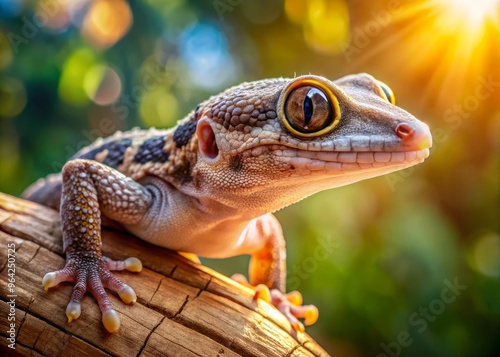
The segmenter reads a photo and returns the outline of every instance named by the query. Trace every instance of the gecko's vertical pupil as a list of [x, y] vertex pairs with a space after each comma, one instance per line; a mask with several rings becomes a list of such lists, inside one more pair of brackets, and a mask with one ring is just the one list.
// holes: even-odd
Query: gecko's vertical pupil
[[310, 93], [312, 90], [306, 95], [304, 102], [304, 113], [305, 125], [308, 126], [311, 120], [313, 113], [313, 105]]

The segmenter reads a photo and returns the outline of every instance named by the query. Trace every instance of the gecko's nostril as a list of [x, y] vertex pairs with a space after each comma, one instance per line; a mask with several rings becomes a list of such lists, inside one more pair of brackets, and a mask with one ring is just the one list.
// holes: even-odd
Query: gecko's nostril
[[415, 131], [415, 129], [412, 125], [405, 123], [401, 123], [397, 125], [396, 129], [396, 133], [402, 140], [406, 140], [412, 137]]
[[432, 147], [432, 136], [430, 132], [429, 127], [425, 124], [421, 122], [410, 123], [405, 122], [397, 125], [395, 130], [396, 134], [401, 140], [400, 145], [403, 150], [420, 150]]

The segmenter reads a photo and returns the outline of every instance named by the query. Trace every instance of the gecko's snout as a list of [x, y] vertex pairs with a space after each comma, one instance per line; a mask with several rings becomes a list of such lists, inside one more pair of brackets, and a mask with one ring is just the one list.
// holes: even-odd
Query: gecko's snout
[[429, 127], [425, 124], [420, 122], [418, 123], [408, 123], [404, 122], [397, 125], [395, 131], [397, 135], [403, 142], [404, 147], [413, 150], [420, 150], [432, 147], [432, 136], [430, 132]]

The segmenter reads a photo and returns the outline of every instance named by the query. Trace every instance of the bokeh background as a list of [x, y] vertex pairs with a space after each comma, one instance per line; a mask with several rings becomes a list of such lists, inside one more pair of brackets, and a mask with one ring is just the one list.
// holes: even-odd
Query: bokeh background
[[[163, 0], [126, 1], [122, 0], [0, 0], [0, 191], [16, 195], [39, 177], [58, 170], [72, 154], [96, 138], [133, 127], [170, 127], [207, 97], [241, 81], [313, 73], [333, 79], [353, 72], [368, 72], [392, 87], [398, 104], [429, 124], [435, 139], [430, 158], [415, 168], [316, 195], [278, 213], [288, 244], [289, 289], [300, 289], [306, 302], [318, 305], [321, 319], [307, 331], [331, 353], [340, 356], [494, 356], [500, 352], [500, 45], [499, 0], [366, 0], [214, 0], [207, 1]], [[245, 271], [246, 257], [205, 263], [227, 274]]]

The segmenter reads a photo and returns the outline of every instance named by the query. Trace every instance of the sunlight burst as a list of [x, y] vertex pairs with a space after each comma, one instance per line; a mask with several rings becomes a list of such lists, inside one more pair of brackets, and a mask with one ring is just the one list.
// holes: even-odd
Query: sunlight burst
[[469, 95], [472, 88], [476, 87], [480, 79], [490, 75], [497, 75], [491, 72], [492, 64], [500, 62], [500, 22], [499, 18], [500, 0], [416, 0], [392, 13], [390, 32], [374, 38], [376, 45], [363, 51], [358, 60], [362, 63], [369, 62], [372, 58], [394, 46], [399, 46], [403, 55], [393, 58], [392, 66], [405, 68], [405, 73], [414, 75], [416, 80], [421, 80], [422, 92], [418, 99], [423, 103], [432, 103], [445, 108], [451, 106], [465, 96]]
[[463, 28], [465, 27], [469, 30], [473, 31], [477, 31], [486, 26], [488, 22], [498, 23], [498, 13], [500, 0], [433, 0], [437, 8], [442, 7], [443, 15], [442, 24], [446, 26], [451, 30], [459, 26]]
[[432, 30], [428, 35], [428, 58], [433, 58], [435, 62], [435, 70], [431, 82], [440, 87], [439, 91], [433, 91], [441, 102], [453, 99], [452, 93], [459, 95], [467, 92], [468, 86], [482, 76], [486, 63], [492, 59], [496, 50], [498, 40], [499, 26], [498, 18], [500, 6], [500, 0], [428, 0], [428, 7], [436, 16], [430, 19], [429, 25]]

